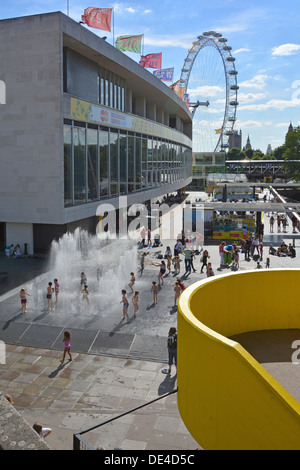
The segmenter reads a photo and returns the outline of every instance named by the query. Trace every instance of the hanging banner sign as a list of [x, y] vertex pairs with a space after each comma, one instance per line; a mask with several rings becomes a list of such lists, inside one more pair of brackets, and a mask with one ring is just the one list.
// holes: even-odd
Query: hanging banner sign
[[162, 53], [153, 53], [145, 56], [141, 56], [141, 58], [139, 62], [140, 65], [146, 68], [151, 68], [160, 69], [161, 67], [161, 63]]
[[154, 71], [153, 74], [154, 75], [159, 79], [163, 81], [168, 81], [172, 82], [173, 81], [174, 67], [172, 68], [170, 68], [158, 70]]

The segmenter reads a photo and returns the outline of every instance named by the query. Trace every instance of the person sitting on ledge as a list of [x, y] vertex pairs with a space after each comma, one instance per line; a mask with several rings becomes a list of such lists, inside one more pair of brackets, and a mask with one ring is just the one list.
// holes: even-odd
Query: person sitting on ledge
[[276, 254], [276, 249], [272, 246], [274, 245], [270, 245], [269, 250], [269, 254], [274, 255]]

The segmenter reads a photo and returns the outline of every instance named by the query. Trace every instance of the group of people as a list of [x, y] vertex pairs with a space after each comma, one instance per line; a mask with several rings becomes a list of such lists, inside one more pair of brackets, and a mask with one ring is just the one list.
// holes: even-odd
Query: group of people
[[[54, 286], [51, 280], [48, 284], [46, 291], [46, 296], [48, 308], [48, 312], [54, 309], [54, 303], [53, 298], [55, 295], [55, 303], [59, 302], [58, 301], [58, 296], [60, 289], [59, 283], [57, 278], [54, 279]], [[31, 296], [31, 294], [27, 292], [25, 288], [21, 288], [19, 295], [20, 295], [21, 305], [21, 312], [22, 314], [27, 313], [27, 296]]]
[[[139, 306], [139, 291], [135, 290], [134, 292], [133, 286], [135, 285], [136, 280], [134, 272], [130, 272], [130, 281], [128, 285], [130, 289], [130, 293], [133, 293], [132, 302], [134, 309], [133, 315], [135, 319]], [[123, 304], [123, 315], [122, 320], [127, 320], [128, 323], [129, 319], [128, 310], [129, 306], [129, 302], [126, 289], [122, 289], [122, 298], [120, 302], [121, 303]]]
[[288, 256], [294, 258], [296, 257], [296, 251], [292, 244], [287, 245], [284, 241], [283, 239], [281, 243], [281, 244], [277, 249], [271, 244], [269, 248], [269, 254], [271, 255], [275, 255], [280, 257], [284, 257]]
[[21, 258], [22, 256], [22, 252], [19, 244], [16, 244], [15, 246], [12, 244], [5, 247], [5, 253], [8, 258]]

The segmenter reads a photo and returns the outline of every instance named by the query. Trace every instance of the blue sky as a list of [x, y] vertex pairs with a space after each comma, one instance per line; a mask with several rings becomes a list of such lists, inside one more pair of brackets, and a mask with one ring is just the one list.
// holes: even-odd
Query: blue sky
[[[236, 59], [235, 65], [238, 72], [239, 91], [236, 130], [242, 130], [244, 146], [249, 133], [253, 148], [258, 148], [265, 152], [269, 143], [274, 148], [283, 144], [289, 123], [300, 126], [300, 9], [299, 0], [288, 0], [284, 2], [277, 0], [249, 0], [245, 2], [234, 0], [214, 0], [210, 1], [190, 0], [164, 0], [116, 2], [90, 3], [79, 0], [51, 1], [42, 0], [34, 1], [11, 0], [0, 7], [0, 19], [56, 11], [66, 13], [69, 4], [69, 16], [76, 21], [80, 20], [85, 7], [114, 7], [114, 37], [125, 34], [144, 34], [144, 54], [162, 52], [162, 68], [174, 67], [174, 81], [180, 78], [181, 70], [189, 49], [200, 34], [212, 30], [219, 32], [228, 39], [228, 43], [232, 48], [232, 54]], [[113, 44], [113, 32], [109, 33], [90, 28], [95, 34], [107, 36], [107, 41]], [[140, 60], [139, 54], [127, 53], [135, 62]], [[151, 74], [153, 69], [148, 69]]]

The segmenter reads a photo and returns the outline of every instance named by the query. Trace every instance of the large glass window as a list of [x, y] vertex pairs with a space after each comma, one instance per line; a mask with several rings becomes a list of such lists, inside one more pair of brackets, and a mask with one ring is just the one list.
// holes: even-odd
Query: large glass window
[[87, 153], [88, 175], [88, 201], [93, 201], [98, 199], [98, 143], [97, 130], [93, 129], [87, 129]]
[[136, 177], [136, 190], [140, 190], [141, 189], [142, 177], [142, 158], [141, 141], [141, 137], [136, 135], [135, 140], [135, 157]]
[[111, 129], [110, 132], [110, 196], [117, 195], [119, 191], [119, 170], [118, 166], [119, 144], [119, 138], [118, 133]]
[[100, 197], [108, 197], [108, 186], [109, 182], [108, 175], [109, 153], [108, 131], [100, 129], [99, 132], [99, 138], [100, 160]]
[[148, 138], [147, 143], [147, 148], [148, 166], [148, 181], [147, 186], [149, 187], [153, 186], [153, 145], [152, 138]]
[[72, 206], [73, 204], [73, 183], [72, 160], [72, 130], [71, 126], [66, 126], [65, 124], [64, 129], [64, 203], [65, 207]]
[[147, 183], [147, 140], [146, 138], [142, 138], [142, 187], [146, 187]]
[[85, 128], [80, 128], [74, 127], [73, 131], [74, 133], [73, 139], [74, 147], [74, 204], [81, 204], [86, 202], [86, 157]]
[[122, 131], [120, 131], [119, 141], [120, 163], [120, 194], [126, 194], [127, 192], [127, 137], [126, 132]]
[[135, 189], [135, 174], [134, 153], [134, 136], [130, 135], [128, 135], [128, 193], [132, 193]]

